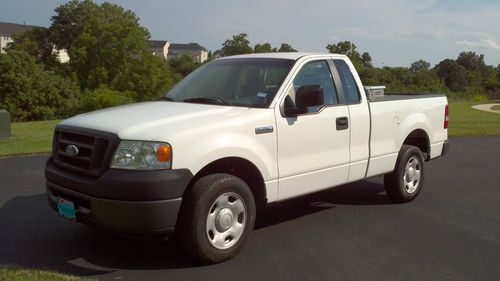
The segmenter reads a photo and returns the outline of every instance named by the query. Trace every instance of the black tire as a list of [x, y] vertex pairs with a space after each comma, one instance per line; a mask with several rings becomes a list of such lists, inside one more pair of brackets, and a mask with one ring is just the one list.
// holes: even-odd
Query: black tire
[[[403, 145], [399, 153], [394, 171], [385, 175], [384, 176], [384, 184], [387, 195], [394, 203], [403, 203], [412, 201], [417, 197], [421, 190], [424, 183], [425, 173], [424, 156], [418, 147], [410, 145]], [[408, 163], [411, 166], [415, 165], [412, 173], [411, 168], [407, 174], [406, 171]], [[416, 180], [416, 170], [420, 171], [418, 180]]]
[[[253, 196], [251, 190], [245, 182], [234, 176], [226, 174], [213, 174], [200, 178], [187, 193], [183, 199], [178, 230], [178, 237], [187, 253], [194, 258], [204, 263], [212, 264], [222, 262], [231, 258], [238, 254], [248, 239], [249, 236], [254, 227], [256, 210]], [[214, 232], [224, 236], [224, 237], [222, 246], [228, 248], [216, 248], [215, 243]], [[244, 207], [244, 212], [236, 211], [232, 209], [234, 202]], [[207, 228], [207, 223], [209, 219], [209, 212], [212, 218], [226, 218], [221, 220], [213, 219], [215, 223]], [[239, 226], [243, 225], [243, 230], [236, 230], [234, 233], [240, 233], [233, 236], [232, 228], [237, 224]], [[220, 225], [228, 223], [234, 226], [229, 229], [223, 229], [229, 225]], [[229, 205], [223, 205], [226, 198]], [[226, 215], [228, 211], [231, 215]], [[213, 231], [208, 228], [214, 229]]]

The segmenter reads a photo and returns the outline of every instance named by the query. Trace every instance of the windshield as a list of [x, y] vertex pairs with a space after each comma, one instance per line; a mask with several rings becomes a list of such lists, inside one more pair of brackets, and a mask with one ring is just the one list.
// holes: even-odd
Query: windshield
[[227, 59], [217, 60], [207, 64], [199, 68], [185, 78], [171, 90], [169, 91], [164, 99], [173, 101], [217, 104], [224, 105], [255, 107], [267, 107], [272, 101], [276, 93], [287, 74], [293, 65], [295, 61], [283, 59], [277, 59], [247, 58], [245, 59]]

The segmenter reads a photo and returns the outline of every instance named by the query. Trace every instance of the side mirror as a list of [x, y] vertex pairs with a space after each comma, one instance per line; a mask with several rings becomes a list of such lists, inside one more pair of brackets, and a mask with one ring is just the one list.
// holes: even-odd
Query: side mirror
[[295, 94], [295, 107], [291, 106], [285, 102], [285, 107], [284, 109], [286, 116], [295, 116], [299, 114], [303, 114], [308, 112], [308, 107], [318, 107], [324, 105], [324, 98], [323, 89], [322, 85], [306, 85], [298, 88]]

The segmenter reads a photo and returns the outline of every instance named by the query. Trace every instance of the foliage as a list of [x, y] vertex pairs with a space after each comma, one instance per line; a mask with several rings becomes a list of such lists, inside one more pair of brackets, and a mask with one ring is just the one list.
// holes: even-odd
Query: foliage
[[134, 102], [133, 101], [131, 94], [127, 92], [123, 93], [104, 87], [100, 87], [100, 88], [84, 93], [83, 97], [80, 102], [79, 105], [80, 112], [86, 112], [104, 108], [116, 106], [126, 104]]
[[181, 56], [169, 59], [169, 64], [172, 69], [183, 77], [187, 76], [190, 73], [199, 67], [202, 64], [195, 62], [195, 60], [190, 56], [185, 54], [181, 55]]
[[263, 44], [255, 44], [253, 52], [256, 53], [269, 53], [274, 51], [269, 43], [265, 43]]
[[240, 33], [240, 34], [232, 36], [232, 39], [229, 39], [224, 42], [221, 50], [224, 56], [228, 56], [242, 54], [247, 54], [252, 53], [253, 50], [250, 45], [250, 41], [247, 38], [247, 34], [245, 33]]
[[465, 90], [465, 88], [467, 85], [467, 74], [465, 68], [459, 64], [455, 60], [449, 59], [445, 59], [438, 64], [435, 68], [437, 75], [442, 79], [443, 79], [447, 87], [452, 91], [460, 92]]
[[253, 49], [250, 45], [250, 42], [247, 38], [247, 33], [240, 33], [240, 34], [232, 36], [232, 38], [225, 41], [221, 50], [223, 56], [228, 56], [242, 54], [259, 53], [282, 52], [298, 52], [290, 44], [286, 43], [282, 43], [279, 48], [272, 48], [271, 44], [269, 43], [256, 44]]
[[38, 64], [32, 56], [25, 52], [16, 50], [0, 56], [0, 107], [4, 108], [9, 111], [14, 121], [37, 120], [42, 120], [67, 117], [75, 112], [76, 97], [79, 91], [75, 83], [70, 80], [45, 69], [42, 65]]
[[373, 67], [372, 61], [372, 57], [371, 56], [368, 52], [364, 52], [361, 56], [361, 62], [364, 67]]
[[420, 60], [413, 62], [410, 66], [409, 70], [413, 73], [421, 73], [425, 72], [429, 70], [431, 65], [430, 63], [421, 59]]
[[284, 43], [282, 43], [278, 49], [276, 48], [273, 49], [273, 52], [297, 52], [297, 50], [293, 48], [290, 44]]
[[49, 29], [34, 29], [15, 38], [12, 48], [18, 50], [27, 50], [50, 70], [57, 64], [52, 50], [53, 46], [67, 50], [70, 57], [69, 65], [64, 67], [64, 72], [67, 76], [76, 78], [82, 91], [96, 89], [103, 86], [120, 91], [129, 91], [134, 93], [134, 97], [140, 100], [154, 99], [172, 85], [175, 79], [169, 68], [150, 53], [147, 40], [149, 36], [148, 31], [139, 25], [137, 16], [132, 12], [124, 9], [120, 6], [105, 2], [100, 5], [89, 0], [81, 1], [73, 0], [56, 8], [56, 15], [52, 17], [52, 24]]
[[330, 53], [343, 54], [347, 56], [352, 62], [356, 68], [356, 69], [361, 70], [364, 64], [370, 64], [371, 66], [371, 57], [367, 52], [365, 56], [365, 60], [369, 59], [369, 63], [367, 62], [363, 63], [363, 58], [357, 50], [357, 46], [353, 43], [349, 41], [342, 41], [335, 44], [327, 44], [326, 48]]
[[29, 54], [35, 58], [37, 63], [44, 64], [46, 68], [54, 70], [60, 70], [62, 67], [58, 60], [57, 61], [57, 56], [54, 51], [54, 47], [52, 43], [49, 38], [50, 33], [48, 29], [44, 28], [37, 28], [21, 33], [13, 34], [13, 41], [6, 49], [7, 52], [19, 51], [23, 51]]
[[433, 71], [422, 71], [416, 72], [412, 71], [408, 68], [400, 67], [389, 68], [389, 67], [382, 68], [365, 68], [361, 74], [364, 85], [386, 85], [386, 92], [415, 93], [433, 92], [434, 93], [444, 93], [448, 92], [446, 86]]

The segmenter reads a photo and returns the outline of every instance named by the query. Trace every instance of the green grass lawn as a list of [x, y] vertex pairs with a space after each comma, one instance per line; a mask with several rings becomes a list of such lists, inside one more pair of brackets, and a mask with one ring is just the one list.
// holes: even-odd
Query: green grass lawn
[[0, 156], [26, 155], [35, 154], [47, 153], [51, 151], [52, 138], [55, 125], [61, 121], [58, 120], [53, 120], [49, 121], [42, 121], [28, 122], [12, 123], [12, 136], [10, 140], [0, 140]]
[[448, 129], [449, 136], [477, 136], [500, 135], [500, 114], [485, 112], [470, 108], [477, 103], [465, 102], [467, 103], [450, 103], [449, 106], [449, 131]]
[[[53, 120], [51, 121], [21, 122], [12, 124], [12, 136], [11, 140], [0, 140], [0, 156], [28, 155], [33, 154], [41, 154], [50, 152], [54, 127], [60, 120]], [[454, 102], [449, 105], [450, 112], [449, 137], [464, 136], [477, 136], [500, 135], [500, 114], [483, 112], [470, 107], [477, 103], [467, 102]]]
[[500, 105], [496, 105], [491, 108], [491, 109], [496, 110], [500, 110]]
[[7, 266], [0, 265], [0, 281], [73, 281], [86, 280], [77, 277], [66, 275], [48, 271], [36, 270], [27, 269], [23, 269], [15, 267]]

